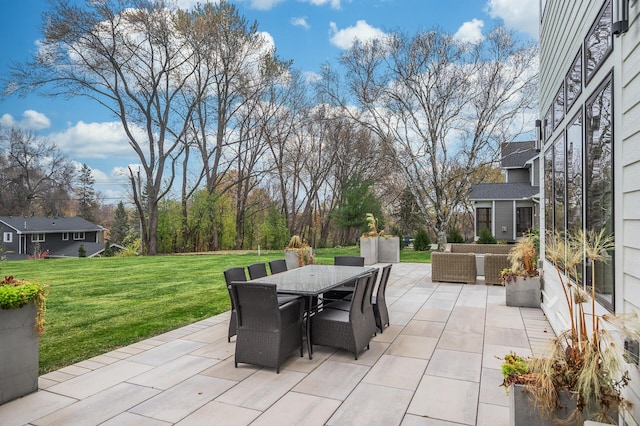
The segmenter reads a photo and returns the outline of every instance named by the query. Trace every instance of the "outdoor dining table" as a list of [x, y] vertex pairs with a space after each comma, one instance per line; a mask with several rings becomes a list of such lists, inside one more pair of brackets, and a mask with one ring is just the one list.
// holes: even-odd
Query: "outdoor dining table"
[[350, 282], [354, 280], [361, 275], [374, 270], [372, 267], [365, 267], [330, 265], [307, 265], [301, 267], [249, 281], [255, 282], [275, 284], [279, 293], [299, 295], [307, 298], [306, 309], [307, 322], [306, 323], [306, 333], [309, 359], [312, 359], [312, 344], [311, 340], [310, 317], [318, 307], [314, 303], [314, 298], [334, 288]]

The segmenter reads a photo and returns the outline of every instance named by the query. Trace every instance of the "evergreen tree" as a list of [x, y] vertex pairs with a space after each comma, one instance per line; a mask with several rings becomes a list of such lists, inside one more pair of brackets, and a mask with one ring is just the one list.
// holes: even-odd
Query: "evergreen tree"
[[122, 245], [126, 236], [129, 234], [130, 230], [129, 218], [124, 206], [122, 200], [117, 206], [115, 211], [113, 223], [111, 227], [110, 235], [111, 239], [109, 240], [114, 243]]
[[85, 164], [83, 164], [78, 177], [78, 185], [76, 192], [79, 202], [79, 216], [91, 222], [96, 222], [96, 215], [98, 204], [97, 205], [96, 195], [94, 187], [95, 181], [91, 174], [91, 169]]

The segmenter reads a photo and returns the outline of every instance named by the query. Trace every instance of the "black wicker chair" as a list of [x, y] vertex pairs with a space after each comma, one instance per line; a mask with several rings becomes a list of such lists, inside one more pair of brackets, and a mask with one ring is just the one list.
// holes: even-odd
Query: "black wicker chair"
[[271, 274], [275, 274], [287, 271], [288, 270], [285, 259], [278, 259], [269, 262], [269, 269], [270, 267]]
[[369, 347], [369, 342], [372, 335], [370, 329], [364, 309], [364, 298], [370, 282], [370, 274], [365, 274], [358, 278], [355, 285], [354, 294], [349, 311], [345, 311], [338, 309], [324, 309], [311, 317], [311, 326], [312, 344], [328, 346], [344, 349], [354, 354], [356, 361], [360, 352]]
[[254, 280], [265, 277], [269, 274], [267, 274], [266, 265], [263, 263], [255, 263], [253, 264], [252, 264], [247, 267], [249, 274], [251, 280]]
[[[371, 336], [375, 335], [377, 331], [377, 326], [372, 298], [372, 294], [377, 280], [378, 270], [376, 269], [371, 273], [365, 294], [362, 300], [362, 310], [364, 313]], [[327, 309], [338, 309], [344, 311], [349, 311], [353, 302], [353, 297], [349, 297], [348, 299], [337, 300], [328, 302], [323, 306]], [[350, 294], [354, 296], [354, 293]]]
[[389, 316], [385, 298], [386, 288], [389, 278], [392, 266], [392, 263], [382, 268], [381, 278], [377, 290], [376, 295], [372, 297], [372, 302], [376, 326], [382, 334], [384, 329], [389, 326]]
[[240, 363], [245, 363], [273, 368], [279, 373], [282, 362], [291, 355], [293, 351], [299, 348], [301, 358], [303, 354], [303, 322], [304, 304], [301, 298], [295, 299], [283, 305], [279, 305], [275, 284], [257, 283], [246, 284], [234, 282], [228, 288], [236, 306], [238, 324], [235, 351], [235, 367]]
[[[356, 281], [354, 280], [336, 288], [322, 295], [324, 300], [338, 300], [346, 298], [350, 299]], [[364, 267], [364, 257], [354, 256], [334, 256], [334, 265], [341, 266], [355, 266]]]
[[[245, 270], [243, 267], [233, 267], [235, 268], [230, 268], [224, 271], [224, 275], [226, 283], [228, 289], [231, 282], [243, 282], [247, 281]], [[229, 294], [231, 301], [231, 314], [229, 323], [228, 336], [229, 343], [232, 336], [236, 335], [237, 327], [237, 315], [235, 305], [232, 297], [230, 291]]]
[[334, 256], [334, 265], [351, 266], [355, 266], [364, 267], [364, 257], [354, 256]]

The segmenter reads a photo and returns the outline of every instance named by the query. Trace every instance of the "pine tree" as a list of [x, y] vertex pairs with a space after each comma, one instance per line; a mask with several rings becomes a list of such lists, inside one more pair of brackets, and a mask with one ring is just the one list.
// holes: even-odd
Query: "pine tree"
[[123, 244], [124, 239], [128, 234], [130, 230], [129, 218], [124, 206], [122, 200], [117, 206], [114, 214], [114, 218], [110, 233], [110, 242], [118, 244]]
[[79, 216], [91, 222], [96, 222], [97, 203], [95, 190], [94, 187], [95, 181], [91, 174], [91, 169], [85, 164], [83, 164], [78, 180], [79, 185], [76, 191], [79, 201]]

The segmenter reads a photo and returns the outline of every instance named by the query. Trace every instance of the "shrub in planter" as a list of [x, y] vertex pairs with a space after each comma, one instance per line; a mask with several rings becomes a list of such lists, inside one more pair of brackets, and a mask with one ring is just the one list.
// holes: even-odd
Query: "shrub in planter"
[[529, 233], [521, 238], [513, 247], [508, 256], [510, 267], [502, 271], [502, 278], [506, 287], [505, 292], [507, 306], [530, 307], [539, 307], [541, 302], [541, 293], [539, 272], [537, 268], [537, 262], [539, 254], [537, 241], [539, 238], [537, 234], [533, 233]]
[[285, 259], [288, 269], [292, 269], [310, 264], [314, 264], [315, 260], [313, 256], [312, 251], [308, 244], [303, 241], [300, 236], [294, 234], [285, 250]]
[[[548, 419], [566, 424], [582, 425], [584, 420], [592, 420], [617, 424], [615, 417], [619, 409], [626, 409], [629, 404], [622, 396], [622, 389], [627, 385], [629, 377], [623, 362], [624, 350], [607, 330], [600, 325], [602, 321], [612, 324], [617, 330], [637, 340], [639, 327], [627, 325], [637, 323], [637, 317], [618, 317], [614, 315], [596, 316], [585, 310], [585, 304], [591, 302], [591, 312], [595, 312], [595, 282], [589, 295], [578, 282], [579, 266], [586, 257], [592, 264], [592, 280], [596, 278], [593, 270], [597, 262], [605, 262], [608, 256], [607, 252], [613, 247], [613, 240], [602, 231], [571, 235], [566, 238], [557, 234], [548, 236], [546, 243], [548, 257], [554, 264], [560, 280], [570, 317], [570, 328], [552, 340], [549, 353], [544, 357], [528, 359], [522, 369], [513, 368], [515, 354], [510, 354], [503, 364], [504, 386], [510, 386], [514, 384], [523, 385], [531, 405], [535, 408], [538, 419]], [[576, 406], [565, 414], [559, 414], [557, 408], [563, 405], [561, 397], [570, 395]]]
[[11, 276], [0, 279], [0, 404], [28, 394], [37, 390], [39, 361], [38, 338], [44, 326], [45, 302], [48, 286], [15, 279]]

